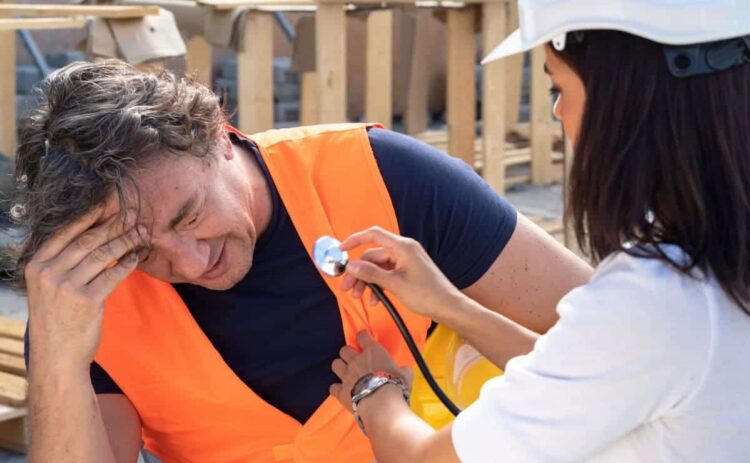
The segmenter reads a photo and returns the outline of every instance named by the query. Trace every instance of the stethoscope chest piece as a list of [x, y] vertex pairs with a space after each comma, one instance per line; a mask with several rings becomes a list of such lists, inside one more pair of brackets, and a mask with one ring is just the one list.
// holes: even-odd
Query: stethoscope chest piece
[[348, 253], [340, 249], [340, 242], [334, 238], [329, 236], [323, 236], [315, 242], [313, 249], [313, 258], [317, 267], [325, 274], [332, 277], [337, 277], [343, 274], [348, 263]]

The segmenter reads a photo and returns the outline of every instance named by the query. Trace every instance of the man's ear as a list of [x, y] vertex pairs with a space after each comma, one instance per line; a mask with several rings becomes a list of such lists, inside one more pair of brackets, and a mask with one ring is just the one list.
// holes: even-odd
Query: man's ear
[[221, 137], [221, 141], [223, 148], [223, 155], [226, 160], [231, 160], [234, 156], [234, 152], [233, 145], [229, 137], [228, 132], [222, 131]]

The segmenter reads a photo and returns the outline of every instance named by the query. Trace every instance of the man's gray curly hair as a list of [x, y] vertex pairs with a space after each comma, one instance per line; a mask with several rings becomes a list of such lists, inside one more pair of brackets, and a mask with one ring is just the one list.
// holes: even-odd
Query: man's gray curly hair
[[132, 183], [132, 170], [165, 153], [206, 157], [215, 143], [227, 118], [216, 95], [203, 85], [189, 78], [179, 78], [166, 70], [158, 75], [144, 73], [121, 61], [110, 60], [96, 63], [82, 62], [73, 63], [51, 74], [38, 89], [39, 105], [32, 113], [21, 134], [16, 160], [16, 179], [19, 186], [17, 202], [11, 209], [11, 215], [27, 231], [24, 240], [11, 252], [14, 263], [13, 281], [23, 288], [25, 266], [43, 244], [59, 230], [105, 202], [114, 191], [124, 204], [126, 186]]

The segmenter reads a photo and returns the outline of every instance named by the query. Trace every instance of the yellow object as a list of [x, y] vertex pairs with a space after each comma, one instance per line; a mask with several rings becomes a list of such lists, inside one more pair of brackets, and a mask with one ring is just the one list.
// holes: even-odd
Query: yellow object
[[[422, 354], [436, 381], [448, 396], [459, 408], [464, 409], [478, 398], [481, 387], [486, 381], [504, 372], [485, 358], [454, 331], [444, 325], [439, 325], [428, 338]], [[419, 370], [414, 367], [414, 380], [411, 399], [412, 409], [435, 429], [439, 429], [452, 421], [454, 417], [442, 404], [432, 391]]]

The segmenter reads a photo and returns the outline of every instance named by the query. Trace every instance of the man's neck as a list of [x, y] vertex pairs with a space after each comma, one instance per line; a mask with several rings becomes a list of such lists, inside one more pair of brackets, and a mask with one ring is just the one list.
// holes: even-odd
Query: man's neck
[[250, 206], [258, 237], [262, 235], [269, 225], [273, 210], [270, 188], [266, 177], [255, 155], [251, 152], [241, 143], [231, 143], [235, 153], [235, 157], [241, 164], [247, 176], [250, 187]]

